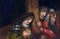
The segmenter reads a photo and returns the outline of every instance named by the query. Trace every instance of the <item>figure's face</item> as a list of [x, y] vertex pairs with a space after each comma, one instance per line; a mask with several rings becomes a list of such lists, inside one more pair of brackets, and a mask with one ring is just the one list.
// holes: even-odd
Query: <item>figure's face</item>
[[32, 22], [32, 18], [28, 18], [24, 20], [24, 23], [28, 25], [29, 24]]
[[51, 14], [50, 16], [50, 20], [53, 24], [56, 20], [56, 15]]
[[46, 15], [46, 10], [45, 12], [41, 12], [40, 15], [40, 19], [44, 19], [44, 18]]

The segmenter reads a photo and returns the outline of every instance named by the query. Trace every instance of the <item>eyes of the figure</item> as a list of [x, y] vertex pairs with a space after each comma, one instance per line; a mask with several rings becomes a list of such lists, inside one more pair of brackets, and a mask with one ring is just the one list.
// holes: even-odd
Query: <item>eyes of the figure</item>
[[33, 18], [28, 18], [27, 21], [27, 23], [31, 23], [32, 19]]
[[46, 15], [46, 11], [44, 12], [40, 12], [40, 17], [39, 15], [40, 19], [44, 19], [44, 18]]
[[28, 18], [24, 20], [23, 23], [27, 24], [31, 23], [33, 19], [32, 18]]
[[32, 20], [32, 18], [26, 20], [30, 23]]
[[46, 14], [46, 12], [42, 12], [39, 14], [45, 16]]

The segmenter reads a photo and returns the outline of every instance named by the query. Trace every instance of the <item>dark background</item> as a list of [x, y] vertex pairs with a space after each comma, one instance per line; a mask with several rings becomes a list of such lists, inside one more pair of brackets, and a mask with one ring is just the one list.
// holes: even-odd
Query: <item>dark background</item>
[[[21, 14], [24, 14], [25, 10], [25, 0], [0, 0], [0, 28], [12, 23], [17, 17], [21, 16]], [[39, 7], [41, 5], [45, 5], [46, 6], [54, 9], [57, 10], [59, 9], [59, 0], [39, 0]]]

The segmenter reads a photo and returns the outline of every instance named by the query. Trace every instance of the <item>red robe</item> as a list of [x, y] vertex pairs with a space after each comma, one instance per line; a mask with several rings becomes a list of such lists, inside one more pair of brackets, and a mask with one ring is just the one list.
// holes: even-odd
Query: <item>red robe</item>
[[40, 29], [42, 33], [46, 35], [49, 39], [54, 39], [55, 35], [55, 33], [51, 30], [50, 30], [48, 26], [48, 23], [45, 19], [42, 24], [42, 28]]

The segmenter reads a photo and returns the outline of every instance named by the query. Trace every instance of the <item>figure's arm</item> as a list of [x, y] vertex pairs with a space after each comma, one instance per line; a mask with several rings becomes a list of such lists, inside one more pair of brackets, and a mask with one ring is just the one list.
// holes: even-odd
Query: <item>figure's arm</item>
[[39, 21], [38, 20], [35, 24], [35, 20], [32, 25], [33, 29], [32, 31], [35, 33], [41, 32], [40, 31], [39, 29], [41, 28], [41, 22]]

